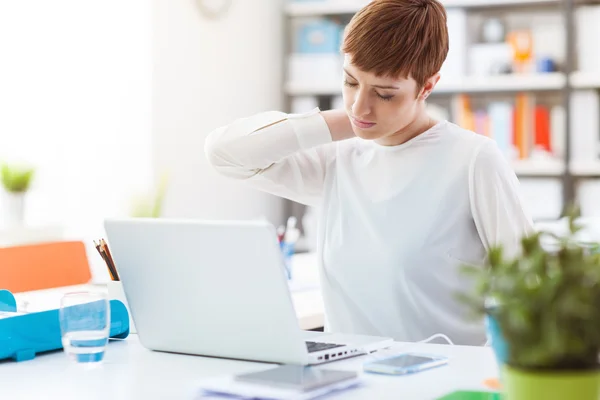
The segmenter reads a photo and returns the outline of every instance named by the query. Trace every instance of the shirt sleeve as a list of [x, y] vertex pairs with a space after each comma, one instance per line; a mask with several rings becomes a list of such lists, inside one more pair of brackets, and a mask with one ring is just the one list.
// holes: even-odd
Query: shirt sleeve
[[231, 178], [244, 180], [254, 188], [307, 205], [318, 205], [322, 197], [324, 186], [326, 168], [335, 151], [329, 129], [319, 110], [316, 109], [308, 113], [300, 114], [289, 114], [274, 111], [257, 114], [251, 117], [240, 119], [226, 126], [218, 128], [209, 134], [205, 143], [205, 154], [211, 165], [221, 174]]
[[489, 141], [482, 145], [472, 161], [470, 167], [469, 181], [470, 199], [473, 218], [483, 244], [487, 251], [494, 246], [502, 245], [505, 256], [510, 257], [517, 256], [521, 250], [521, 239], [535, 231], [532, 219], [523, 206], [519, 190], [519, 182], [512, 168], [493, 141]]

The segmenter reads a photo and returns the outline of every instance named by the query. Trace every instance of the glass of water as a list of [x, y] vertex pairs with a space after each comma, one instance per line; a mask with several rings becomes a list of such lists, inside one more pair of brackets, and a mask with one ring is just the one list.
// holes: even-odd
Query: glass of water
[[110, 304], [106, 293], [98, 292], [77, 292], [64, 295], [60, 304], [59, 314], [63, 348], [68, 357], [77, 363], [91, 365], [98, 365], [103, 361], [106, 346], [108, 341], [110, 328]]

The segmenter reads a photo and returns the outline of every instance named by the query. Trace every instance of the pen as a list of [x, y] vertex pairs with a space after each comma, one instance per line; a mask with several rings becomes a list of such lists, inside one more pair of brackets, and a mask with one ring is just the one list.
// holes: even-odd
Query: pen
[[103, 238], [97, 244], [94, 240], [94, 244], [98, 252], [105, 262], [107, 266], [111, 280], [115, 281], [119, 281], [120, 279], [118, 274], [113, 260], [107, 245]]
[[280, 225], [277, 229], [277, 237], [280, 244], [283, 240], [285, 235], [285, 231], [286, 231], [284, 226], [282, 225]]
[[120, 281], [120, 278], [118, 273], [108, 245], [104, 239], [101, 239], [101, 245], [106, 255], [108, 262], [109, 262], [113, 272], [116, 281]]

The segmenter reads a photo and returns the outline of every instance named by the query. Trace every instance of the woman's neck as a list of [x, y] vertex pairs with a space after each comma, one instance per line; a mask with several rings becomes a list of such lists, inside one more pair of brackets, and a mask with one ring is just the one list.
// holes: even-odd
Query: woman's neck
[[432, 128], [437, 122], [429, 116], [425, 110], [423, 109], [413, 121], [400, 130], [388, 136], [380, 138], [375, 140], [376, 143], [383, 146], [395, 146], [403, 144]]

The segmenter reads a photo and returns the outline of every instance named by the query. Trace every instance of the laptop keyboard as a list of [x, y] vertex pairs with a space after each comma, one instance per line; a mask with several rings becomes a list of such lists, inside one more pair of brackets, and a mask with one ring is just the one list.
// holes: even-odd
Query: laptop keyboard
[[310, 353], [341, 347], [344, 347], [345, 345], [334, 344], [328, 343], [324, 343], [307, 341], [306, 343], [309, 354]]

